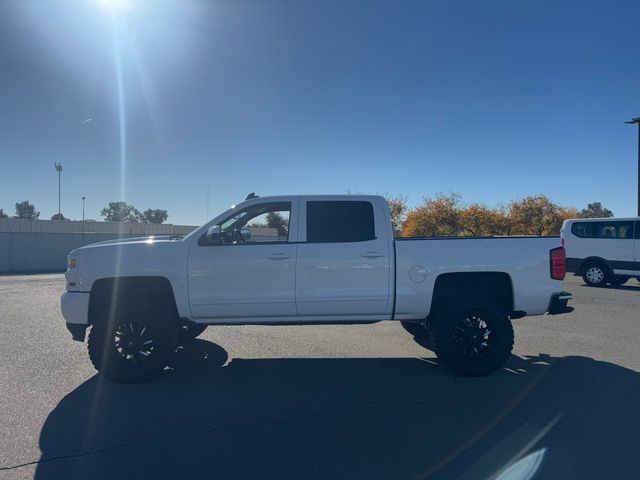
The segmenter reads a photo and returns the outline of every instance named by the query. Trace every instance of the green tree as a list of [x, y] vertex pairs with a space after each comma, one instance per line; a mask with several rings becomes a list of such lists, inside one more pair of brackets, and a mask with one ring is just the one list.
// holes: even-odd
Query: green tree
[[0, 209], [0, 218], [8, 218], [8, 216], [4, 211], [3, 209]]
[[600, 202], [595, 202], [587, 205], [587, 208], [583, 209], [579, 212], [579, 217], [584, 218], [606, 218], [613, 217], [614, 213], [610, 210], [606, 208], [604, 208]]
[[15, 208], [16, 212], [15, 218], [34, 220], [39, 218], [40, 212], [36, 210], [34, 205], [27, 200], [15, 204]]
[[140, 212], [133, 206], [121, 201], [109, 202], [108, 206], [102, 209], [101, 214], [105, 219], [105, 221], [135, 223], [139, 222], [141, 218]]
[[58, 214], [54, 214], [51, 218], [51, 220], [67, 220], [64, 216], [64, 215], [60, 213]]
[[168, 214], [167, 210], [161, 209], [147, 209], [141, 214], [141, 218], [142, 222], [147, 223], [161, 224], [168, 219]]

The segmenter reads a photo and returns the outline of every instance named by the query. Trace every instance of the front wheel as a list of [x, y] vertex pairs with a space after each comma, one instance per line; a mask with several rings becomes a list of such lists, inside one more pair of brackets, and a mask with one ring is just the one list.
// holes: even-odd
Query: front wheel
[[439, 359], [456, 373], [469, 376], [478, 376], [487, 375], [502, 367], [509, 357], [513, 348], [514, 334], [510, 320], [505, 312], [492, 302], [472, 296], [459, 296], [440, 300], [432, 321], [434, 350]]
[[167, 315], [166, 310], [152, 303], [140, 302], [132, 302], [115, 306], [112, 314], [106, 314], [95, 322], [89, 335], [88, 344], [89, 356], [96, 370], [115, 382], [122, 383], [136, 383], [150, 380], [163, 370], [170, 354], [176, 349], [177, 332], [172, 318]]

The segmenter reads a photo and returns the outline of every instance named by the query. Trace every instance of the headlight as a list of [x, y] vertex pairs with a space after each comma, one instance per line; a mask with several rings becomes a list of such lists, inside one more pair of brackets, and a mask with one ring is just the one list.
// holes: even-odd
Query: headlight
[[69, 257], [68, 260], [68, 268], [69, 270], [77, 268], [78, 264], [78, 259], [74, 257]]

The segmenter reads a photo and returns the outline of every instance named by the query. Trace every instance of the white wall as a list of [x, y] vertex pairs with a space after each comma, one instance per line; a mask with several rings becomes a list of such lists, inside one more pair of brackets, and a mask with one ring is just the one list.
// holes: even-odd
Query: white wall
[[82, 233], [82, 222], [39, 220], [32, 221], [19, 219], [0, 219], [0, 273], [27, 273], [64, 271], [66, 267], [66, 256], [70, 251], [83, 245], [121, 237], [135, 237], [149, 235], [186, 234], [198, 227], [192, 226], [161, 225], [153, 224], [131, 224], [111, 222], [85, 222], [85, 234]]

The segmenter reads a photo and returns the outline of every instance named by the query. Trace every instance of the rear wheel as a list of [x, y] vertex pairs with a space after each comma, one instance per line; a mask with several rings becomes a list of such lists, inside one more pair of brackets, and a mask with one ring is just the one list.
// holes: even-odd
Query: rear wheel
[[623, 277], [615, 276], [617, 277], [613, 277], [609, 282], [611, 285], [616, 286], [620, 286], [625, 284], [629, 279], [629, 277]]
[[150, 380], [163, 370], [170, 354], [176, 349], [177, 331], [172, 316], [167, 313], [167, 309], [156, 303], [141, 301], [132, 301], [114, 306], [112, 314], [108, 313], [96, 321], [91, 330], [88, 341], [89, 356], [96, 370], [117, 383], [136, 383]]
[[467, 295], [442, 299], [437, 306], [432, 321], [434, 350], [439, 359], [456, 373], [471, 376], [487, 375], [500, 368], [508, 360], [513, 347], [514, 335], [511, 323], [506, 313], [494, 303], [478, 297]]
[[599, 287], [605, 286], [609, 279], [609, 270], [603, 263], [599, 262], [593, 262], [588, 264], [584, 268], [582, 277], [586, 284], [590, 286]]

